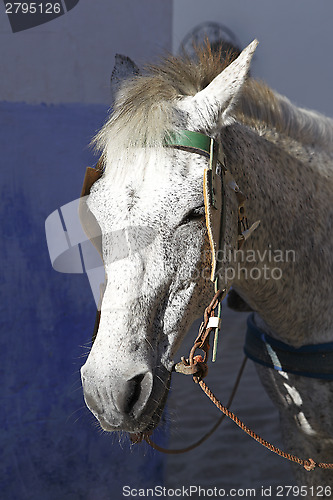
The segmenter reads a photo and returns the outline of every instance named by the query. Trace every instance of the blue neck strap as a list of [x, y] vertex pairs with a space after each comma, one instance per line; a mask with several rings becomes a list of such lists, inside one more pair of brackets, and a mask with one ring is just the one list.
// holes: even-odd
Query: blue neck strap
[[278, 371], [282, 371], [306, 377], [329, 380], [333, 380], [333, 342], [323, 344], [309, 345], [303, 346], [299, 348], [295, 348], [271, 337], [255, 325], [254, 320], [254, 315], [252, 314], [248, 317], [247, 324], [247, 332], [245, 342], [244, 351], [247, 356], [255, 362]]

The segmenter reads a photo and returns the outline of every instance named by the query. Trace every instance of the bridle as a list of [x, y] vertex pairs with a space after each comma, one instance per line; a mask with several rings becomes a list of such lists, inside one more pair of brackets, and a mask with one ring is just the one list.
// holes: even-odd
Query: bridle
[[[211, 329], [215, 331], [212, 361], [216, 360], [218, 333], [220, 329], [221, 317], [221, 301], [225, 296], [227, 290], [220, 287], [219, 280], [220, 262], [218, 257], [219, 251], [222, 248], [226, 221], [225, 198], [225, 190], [228, 185], [234, 192], [238, 206], [238, 250], [244, 242], [259, 225], [259, 220], [249, 227], [245, 207], [245, 198], [226, 166], [226, 158], [221, 144], [213, 138], [201, 133], [187, 130], [167, 131], [164, 140], [164, 146], [183, 150], [209, 158], [209, 166], [203, 172], [203, 191], [205, 210], [205, 218], [211, 253], [211, 269], [210, 280], [214, 283], [215, 293], [209, 307], [209, 317], [206, 316], [200, 337], [201, 341], [197, 340], [200, 349], [205, 351], [205, 359], [207, 352], [208, 339]], [[102, 257], [101, 234], [97, 221], [86, 204], [86, 200], [92, 186], [103, 174], [103, 158], [101, 158], [95, 168], [87, 167], [84, 179], [79, 207], [79, 214], [84, 231]], [[96, 335], [100, 318], [100, 313], [98, 309], [94, 330], [93, 341]], [[190, 361], [191, 367], [194, 363], [194, 352]]]

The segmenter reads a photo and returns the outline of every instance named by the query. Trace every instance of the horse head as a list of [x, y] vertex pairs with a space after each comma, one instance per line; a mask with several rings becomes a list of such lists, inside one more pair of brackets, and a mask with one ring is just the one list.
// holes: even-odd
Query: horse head
[[[204, 306], [213, 295], [213, 285], [209, 277], [211, 271], [212, 257], [205, 221], [205, 211], [203, 191], [203, 173], [209, 163], [209, 157], [187, 147], [167, 147], [166, 135], [182, 130], [197, 132], [218, 140], [220, 129], [232, 123], [231, 112], [246, 79], [251, 59], [256, 46], [254, 41], [232, 62], [199, 89], [193, 89], [189, 78], [188, 88], [178, 87], [185, 78], [176, 75], [181, 64], [172, 57], [164, 67], [152, 69], [148, 74], [138, 75], [137, 67], [127, 59], [118, 59], [122, 71], [115, 70], [116, 99], [112, 115], [96, 138], [97, 146], [103, 151], [104, 165], [103, 175], [93, 184], [87, 199], [87, 207], [98, 223], [102, 236], [102, 252], [106, 275], [106, 285], [101, 307], [101, 316], [97, 335], [88, 358], [81, 371], [85, 402], [105, 431], [146, 432], [156, 426], [161, 416], [168, 392], [175, 355], [193, 321], [202, 314]], [[233, 189], [226, 187], [224, 193], [225, 226], [223, 236], [225, 243], [232, 248], [237, 248], [237, 204]], [[227, 291], [231, 284], [225, 279], [221, 286]], [[122, 83], [120, 76], [128, 78]]]

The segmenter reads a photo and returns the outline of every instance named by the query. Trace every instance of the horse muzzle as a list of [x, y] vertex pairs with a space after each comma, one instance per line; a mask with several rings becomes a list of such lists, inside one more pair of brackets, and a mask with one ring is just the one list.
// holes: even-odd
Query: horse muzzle
[[164, 368], [155, 369], [155, 373], [150, 369], [141, 369], [130, 375], [99, 375], [95, 372], [91, 373], [88, 366], [84, 365], [81, 370], [81, 376], [85, 401], [87, 406], [98, 420], [103, 430], [111, 432], [116, 431], [124, 431], [132, 433], [142, 432], [153, 429], [158, 423], [162, 414], [169, 388], [171, 373]]

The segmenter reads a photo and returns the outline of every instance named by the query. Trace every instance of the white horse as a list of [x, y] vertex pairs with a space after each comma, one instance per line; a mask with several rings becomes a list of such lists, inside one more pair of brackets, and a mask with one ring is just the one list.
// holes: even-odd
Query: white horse
[[[253, 42], [233, 61], [224, 61], [207, 46], [198, 51], [196, 61], [184, 57], [171, 57], [141, 74], [128, 58], [119, 59], [113, 74], [113, 84], [117, 89], [113, 113], [96, 138], [96, 144], [103, 155], [104, 173], [92, 186], [87, 204], [101, 228], [103, 257], [107, 278], [98, 333], [88, 358], [81, 371], [86, 403], [105, 431], [147, 432], [158, 424], [167, 396], [175, 356], [192, 322], [200, 316], [213, 295], [213, 286], [205, 271], [211, 267], [211, 253], [206, 229], [202, 177], [209, 161], [206, 156], [186, 147], [166, 147], [165, 136], [181, 130], [197, 132], [215, 139], [224, 153], [225, 165], [246, 197], [247, 216], [250, 223], [260, 220], [260, 226], [238, 251], [238, 205], [232, 183], [226, 183], [224, 189], [224, 207], [223, 256], [219, 263], [220, 286], [228, 291], [231, 286], [255, 312], [254, 323], [272, 337], [296, 348], [306, 345], [333, 342], [332, 287], [332, 263], [333, 121], [317, 113], [298, 108], [263, 84], [248, 77], [250, 62], [257, 44]], [[267, 391], [279, 410], [286, 451], [320, 462], [333, 462], [333, 384], [328, 380], [302, 376], [258, 365], [259, 374]], [[295, 464], [295, 471], [301, 484], [316, 487], [333, 485], [333, 472], [319, 469], [309, 472]], [[127, 253], [116, 255], [121, 234], [130, 243]], [[314, 488], [308, 498], [324, 498]]]

